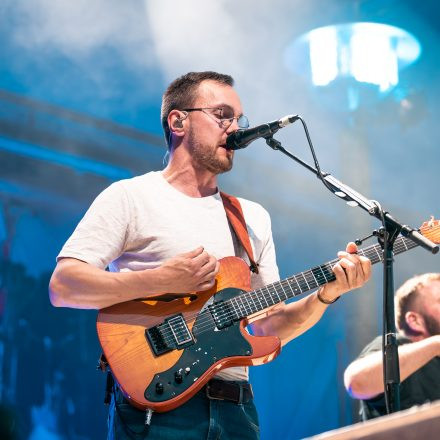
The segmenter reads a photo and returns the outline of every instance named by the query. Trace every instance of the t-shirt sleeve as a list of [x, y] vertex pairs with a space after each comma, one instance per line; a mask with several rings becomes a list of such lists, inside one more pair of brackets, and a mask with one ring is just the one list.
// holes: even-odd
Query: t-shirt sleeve
[[358, 359], [362, 358], [372, 353], [383, 350], [382, 349], [382, 336], [378, 336], [366, 346], [365, 346], [358, 357]]
[[[362, 358], [368, 355], [382, 350], [382, 336], [378, 336], [372, 341], [363, 349], [358, 357], [358, 359]], [[410, 342], [410, 340], [400, 334], [396, 335], [397, 344], [398, 346], [403, 345]]]
[[61, 250], [57, 257], [57, 261], [62, 258], [68, 257], [77, 259], [86, 262], [99, 268], [103, 269], [123, 252], [128, 231], [127, 230], [130, 220], [129, 200], [121, 181], [111, 185], [101, 193], [96, 198], [74, 231]]

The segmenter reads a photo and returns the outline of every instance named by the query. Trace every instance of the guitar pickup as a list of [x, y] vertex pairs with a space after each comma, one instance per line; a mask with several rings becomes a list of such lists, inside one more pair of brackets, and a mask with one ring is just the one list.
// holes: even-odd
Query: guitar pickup
[[173, 350], [176, 349], [182, 349], [190, 345], [194, 344], [194, 339], [187, 325], [183, 316], [180, 313], [179, 315], [175, 315], [166, 319], [160, 324], [145, 330], [145, 335], [148, 342], [155, 355], [158, 356]]
[[232, 312], [227, 303], [223, 301], [219, 301], [208, 306], [208, 308], [211, 314], [216, 326], [219, 330], [232, 325], [234, 318]]

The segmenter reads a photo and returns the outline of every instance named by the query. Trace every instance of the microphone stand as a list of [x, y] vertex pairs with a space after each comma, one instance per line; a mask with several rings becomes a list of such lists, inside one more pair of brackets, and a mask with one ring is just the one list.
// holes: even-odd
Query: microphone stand
[[273, 149], [281, 152], [315, 174], [322, 182], [327, 189], [340, 198], [346, 201], [349, 206], [358, 206], [380, 220], [383, 226], [378, 234], [372, 233], [377, 236], [383, 251], [383, 339], [382, 348], [383, 358], [384, 391], [387, 414], [400, 410], [400, 373], [394, 313], [394, 289], [393, 266], [393, 244], [399, 233], [413, 241], [420, 246], [434, 254], [438, 253], [439, 247], [426, 238], [415, 229], [402, 224], [393, 218], [389, 212], [383, 211], [379, 203], [368, 199], [358, 192], [338, 180], [330, 174], [321, 171], [314, 150], [305, 121], [297, 115], [303, 126], [315, 164], [316, 169], [311, 166], [284, 148], [279, 141], [273, 138], [273, 134], [265, 137], [266, 143]]

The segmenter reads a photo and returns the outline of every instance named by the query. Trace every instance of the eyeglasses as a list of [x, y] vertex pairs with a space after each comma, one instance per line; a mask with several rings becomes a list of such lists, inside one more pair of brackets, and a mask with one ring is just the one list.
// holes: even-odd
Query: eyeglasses
[[201, 111], [210, 117], [218, 123], [220, 127], [225, 129], [229, 128], [232, 124], [234, 120], [237, 120], [238, 127], [244, 129], [249, 127], [249, 122], [247, 116], [243, 115], [236, 117], [234, 116], [234, 112], [232, 108], [227, 106], [222, 107], [208, 108], [192, 108], [182, 109], [186, 112]]

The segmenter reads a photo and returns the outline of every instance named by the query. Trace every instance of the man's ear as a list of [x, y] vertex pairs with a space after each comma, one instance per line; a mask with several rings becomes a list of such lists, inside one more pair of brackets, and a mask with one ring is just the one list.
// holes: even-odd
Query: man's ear
[[187, 117], [188, 113], [177, 110], [173, 110], [169, 113], [168, 118], [168, 124], [171, 132], [177, 136], [181, 137], [182, 136], [183, 136], [185, 132], [184, 128], [184, 121]]
[[421, 314], [414, 311], [408, 311], [405, 315], [405, 320], [408, 326], [413, 334], [423, 335], [427, 334], [425, 322], [423, 317]]

